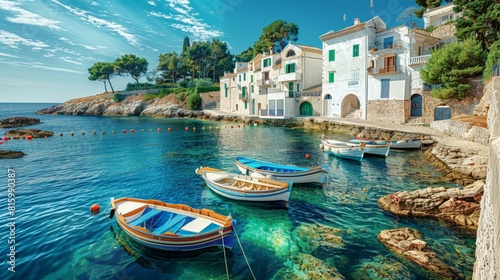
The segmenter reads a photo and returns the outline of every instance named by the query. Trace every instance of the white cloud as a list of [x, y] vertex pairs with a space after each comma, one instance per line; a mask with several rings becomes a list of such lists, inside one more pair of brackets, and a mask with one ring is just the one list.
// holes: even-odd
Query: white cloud
[[219, 37], [225, 34], [221, 31], [216, 29], [206, 23], [204, 23], [202, 19], [196, 17], [200, 14], [193, 12], [193, 8], [189, 5], [191, 1], [187, 0], [167, 0], [169, 7], [174, 11], [178, 13], [174, 14], [165, 14], [157, 12], [151, 11], [150, 15], [161, 18], [174, 21], [176, 22], [169, 24], [173, 27], [187, 33], [191, 33], [196, 39], [201, 40], [207, 40], [215, 37]]
[[20, 7], [22, 3], [13, 2], [15, 1], [0, 0], [0, 9], [10, 12], [15, 15], [12, 17], [6, 17], [6, 20], [13, 23], [24, 24], [38, 26], [47, 27], [56, 30], [62, 30], [62, 28], [58, 26], [61, 22], [60, 21], [48, 19], [42, 16], [35, 13], [29, 11]]
[[75, 46], [79, 46], [84, 48], [88, 50], [96, 50], [105, 49], [108, 47], [98, 45], [96, 46], [84, 45], [75, 43], [69, 39], [64, 37], [61, 37], [58, 39], [70, 45]]
[[74, 73], [79, 74], [83, 74], [86, 72], [71, 69], [63, 68], [58, 67], [46, 66], [40, 63], [13, 61], [4, 61], [0, 60], [0, 64], [9, 65], [7, 66], [14, 67], [24, 67], [34, 69], [32, 68], [54, 71], [59, 72]]
[[50, 46], [40, 41], [32, 40], [23, 38], [15, 34], [2, 30], [0, 30], [0, 43], [2, 43], [12, 48], [19, 49], [19, 45], [22, 45], [33, 48], [33, 50], [39, 50], [46, 47]]
[[99, 18], [89, 14], [90, 12], [80, 9], [71, 7], [67, 5], [63, 4], [56, 0], [53, 0], [53, 2], [61, 6], [67, 10], [71, 13], [77, 16], [82, 20], [90, 23], [95, 26], [106, 30], [110, 30], [115, 32], [127, 40], [130, 44], [135, 45], [139, 45], [138, 38], [137, 40], [136, 36], [128, 32], [127, 28], [115, 22]]
[[65, 62], [66, 62], [78, 65], [82, 65], [82, 63], [74, 60], [68, 57], [59, 57], [59, 59]]
[[10, 54], [2, 53], [0, 51], [0, 56], [14, 58], [19, 58], [19, 56], [11, 55]]
[[148, 1], [148, 4], [153, 6], [157, 6], [155, 2], [153, 1]]

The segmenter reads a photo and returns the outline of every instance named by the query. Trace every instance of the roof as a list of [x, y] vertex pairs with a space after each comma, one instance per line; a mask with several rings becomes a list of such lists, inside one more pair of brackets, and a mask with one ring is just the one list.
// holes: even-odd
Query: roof
[[366, 27], [366, 23], [361, 23], [347, 28], [345, 28], [339, 31], [335, 32], [332, 30], [320, 36], [320, 39], [323, 41], [332, 39], [347, 35], [348, 34], [354, 33], [365, 29]]
[[220, 78], [221, 79], [229, 78], [237, 76], [237, 74], [235, 73], [227, 73], [227, 74]]
[[452, 2], [445, 5], [433, 8], [430, 8], [425, 11], [423, 15], [425, 16], [426, 14], [430, 13], [439, 12], [441, 10], [448, 10], [448, 8], [455, 6], [453, 2]]
[[305, 89], [304, 88], [303, 92], [311, 93], [316, 92], [322, 92], [322, 86], [321, 84], [319, 85]]

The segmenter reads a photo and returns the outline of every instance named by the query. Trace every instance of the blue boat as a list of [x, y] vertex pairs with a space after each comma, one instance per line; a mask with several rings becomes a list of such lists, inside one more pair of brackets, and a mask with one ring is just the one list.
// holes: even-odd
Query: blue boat
[[290, 181], [295, 184], [304, 183], [317, 183], [321, 184], [324, 182], [326, 175], [325, 169], [321, 166], [308, 167], [293, 165], [286, 165], [268, 162], [256, 159], [241, 157], [236, 157], [235, 162], [238, 168], [243, 174], [258, 177], [267, 177], [278, 180], [285, 181]]
[[133, 198], [122, 198], [114, 200], [112, 197], [111, 202], [113, 208], [112, 215], [116, 215], [116, 219], [119, 226], [130, 236], [139, 243], [151, 248], [170, 251], [189, 251], [207, 248], [214, 246], [222, 246], [231, 250], [234, 242], [234, 222], [231, 216], [225, 216], [208, 209], [195, 209], [183, 204], [171, 204], [156, 200], [148, 200]]

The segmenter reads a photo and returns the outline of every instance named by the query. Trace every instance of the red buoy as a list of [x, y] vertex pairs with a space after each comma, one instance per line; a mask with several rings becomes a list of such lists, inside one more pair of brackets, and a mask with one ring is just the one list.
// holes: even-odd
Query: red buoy
[[169, 133], [171, 131], [173, 130], [170, 128], [168, 128]]
[[90, 211], [93, 213], [98, 213], [100, 210], [100, 205], [98, 204], [93, 204], [92, 206], [91, 204]]
[[30, 135], [29, 135], [25, 138], [28, 140], [32, 140], [33, 137]]
[[122, 129], [122, 133], [126, 133], [126, 132], [125, 128], [123, 131]]
[[310, 157], [310, 154], [306, 154], [305, 157], [306, 159], [310, 159], [311, 155]]
[[6, 136], [1, 139], [4, 141], [8, 141], [8, 136], [7, 138]]
[[159, 128], [156, 130], [159, 132], [162, 130]]
[[185, 131], [188, 131], [190, 129], [187, 127], [185, 127]]
[[133, 129], [131, 129], [130, 132], [133, 133], [136, 131]]

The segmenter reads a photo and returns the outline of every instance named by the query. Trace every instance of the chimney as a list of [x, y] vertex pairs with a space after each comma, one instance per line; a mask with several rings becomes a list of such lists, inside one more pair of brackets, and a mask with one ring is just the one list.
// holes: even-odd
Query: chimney
[[273, 46], [270, 46], [269, 49], [271, 56], [273, 53]]
[[360, 19], [359, 18], [355, 18], [354, 21], [354, 25], [359, 25], [360, 23]]

